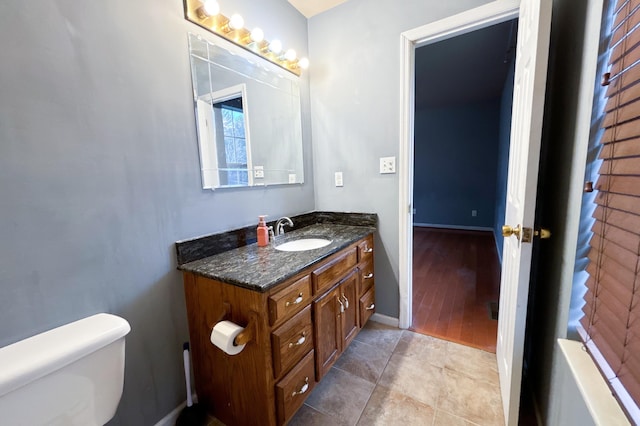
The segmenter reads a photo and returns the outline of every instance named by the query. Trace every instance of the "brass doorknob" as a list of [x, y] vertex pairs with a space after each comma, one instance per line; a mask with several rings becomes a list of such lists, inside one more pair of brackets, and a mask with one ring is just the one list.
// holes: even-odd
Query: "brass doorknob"
[[508, 225], [503, 225], [502, 228], [502, 235], [505, 237], [509, 237], [513, 235], [515, 235], [519, 240], [520, 236], [521, 229], [520, 225], [519, 225], [514, 228]]
[[541, 229], [534, 231], [534, 236], [536, 236], [542, 239], [549, 239], [551, 236], [551, 232], [547, 229], [541, 228]]

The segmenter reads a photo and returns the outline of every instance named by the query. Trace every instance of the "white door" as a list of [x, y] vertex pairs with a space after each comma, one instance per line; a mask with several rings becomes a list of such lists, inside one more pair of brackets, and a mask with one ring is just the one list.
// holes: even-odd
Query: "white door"
[[[522, 0], [520, 6], [515, 72], [511, 135], [505, 220], [507, 225], [533, 228], [536, 196], [548, 56], [552, 0]], [[497, 358], [506, 425], [516, 425], [518, 420], [526, 317], [532, 250], [532, 244], [521, 242], [515, 235], [504, 239], [498, 327]]]

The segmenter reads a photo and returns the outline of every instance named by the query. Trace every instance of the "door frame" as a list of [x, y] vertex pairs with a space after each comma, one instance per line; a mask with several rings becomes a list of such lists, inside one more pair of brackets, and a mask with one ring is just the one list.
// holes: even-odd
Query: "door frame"
[[415, 48], [461, 35], [496, 24], [517, 18], [519, 14], [520, 0], [497, 0], [487, 4], [438, 21], [401, 33], [400, 107], [399, 186], [399, 294], [400, 298], [399, 315], [399, 327], [405, 329], [411, 327], [412, 315], [412, 304], [413, 230], [413, 206], [414, 142]]

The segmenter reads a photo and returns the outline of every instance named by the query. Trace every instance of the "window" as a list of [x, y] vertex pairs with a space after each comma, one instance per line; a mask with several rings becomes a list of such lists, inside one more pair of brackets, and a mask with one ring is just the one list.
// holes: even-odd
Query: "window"
[[239, 108], [222, 103], [221, 107], [221, 111], [223, 126], [225, 158], [227, 174], [228, 185], [248, 185], [247, 162], [247, 154], [244, 123], [245, 123], [241, 102]]
[[603, 85], [607, 85], [607, 98], [603, 122], [604, 131], [600, 140], [600, 166], [596, 189], [594, 221], [590, 243], [587, 289], [579, 331], [588, 350], [598, 365], [627, 414], [637, 424], [640, 420], [640, 283], [640, 0], [614, 0], [610, 47], [609, 71], [604, 77]]

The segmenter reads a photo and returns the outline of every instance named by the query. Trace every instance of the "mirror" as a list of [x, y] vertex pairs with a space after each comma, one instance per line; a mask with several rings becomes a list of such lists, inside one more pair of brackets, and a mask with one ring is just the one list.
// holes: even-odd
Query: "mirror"
[[222, 42], [212, 42], [194, 34], [189, 34], [189, 41], [196, 120], [203, 188], [207, 189], [303, 183], [303, 164], [300, 96], [297, 77], [285, 75], [264, 59], [234, 52], [222, 47]]

